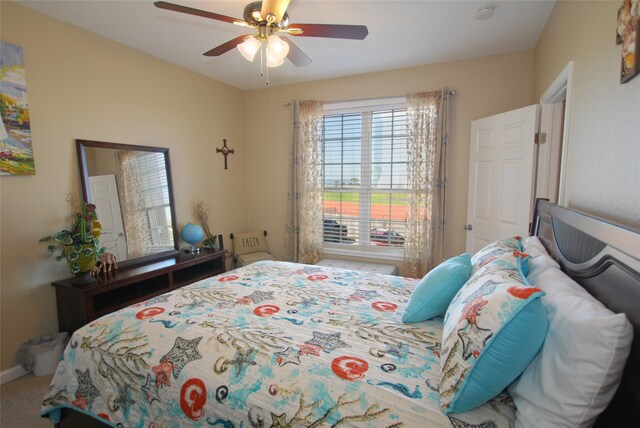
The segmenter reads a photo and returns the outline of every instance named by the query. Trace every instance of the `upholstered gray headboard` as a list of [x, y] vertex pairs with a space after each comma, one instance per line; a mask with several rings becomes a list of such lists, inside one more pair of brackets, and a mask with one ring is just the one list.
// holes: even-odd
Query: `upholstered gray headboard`
[[625, 313], [634, 328], [634, 338], [630, 355], [626, 365], [621, 384], [612, 402], [598, 420], [596, 427], [640, 427], [640, 373], [640, 230], [634, 230], [609, 221], [556, 205], [543, 200], [537, 200], [531, 234], [539, 237], [550, 254], [561, 266], [566, 273], [611, 310], [617, 313]]

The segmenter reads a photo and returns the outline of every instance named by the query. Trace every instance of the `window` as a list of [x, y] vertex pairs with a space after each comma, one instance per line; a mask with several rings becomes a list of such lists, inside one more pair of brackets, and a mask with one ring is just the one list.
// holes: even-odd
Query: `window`
[[394, 98], [390, 100], [360, 103], [360, 105], [326, 105], [322, 131], [323, 207], [323, 228], [325, 249], [337, 249], [388, 253], [399, 252], [404, 245], [405, 225], [408, 195], [407, 158], [407, 125], [406, 104], [403, 99]]
[[[143, 202], [145, 214], [148, 224], [148, 228], [150, 235], [150, 240], [154, 247], [165, 247], [173, 248], [173, 235], [169, 199], [167, 177], [165, 169], [165, 160], [164, 155], [157, 153], [143, 153], [135, 158], [135, 164], [139, 181], [139, 186], [140, 194], [143, 195]], [[158, 250], [162, 251], [166, 248], [161, 248]]]

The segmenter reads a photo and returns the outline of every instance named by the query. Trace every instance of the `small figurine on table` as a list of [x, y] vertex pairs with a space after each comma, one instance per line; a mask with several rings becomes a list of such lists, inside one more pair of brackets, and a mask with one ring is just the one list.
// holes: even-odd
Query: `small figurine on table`
[[91, 276], [96, 276], [102, 272], [109, 272], [117, 268], [116, 258], [115, 255], [109, 252], [104, 252], [98, 259], [94, 267], [91, 272]]

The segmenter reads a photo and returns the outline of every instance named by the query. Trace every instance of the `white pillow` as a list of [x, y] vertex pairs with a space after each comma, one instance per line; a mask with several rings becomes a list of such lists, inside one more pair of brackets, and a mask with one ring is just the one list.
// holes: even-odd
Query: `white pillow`
[[[604, 410], [612, 398], [619, 384], [630, 349], [634, 330], [625, 315], [613, 313], [556, 267], [549, 266], [531, 273], [529, 280], [532, 284], [548, 293], [542, 299], [549, 318], [549, 326], [546, 338], [539, 354], [517, 380], [510, 385], [508, 389], [516, 405], [516, 427], [547, 427], [560, 428], [591, 427], [600, 413]], [[548, 265], [552, 259], [543, 253], [540, 263]]]
[[529, 273], [527, 279], [536, 272], [549, 267], [559, 268], [559, 264], [551, 258], [540, 240], [537, 236], [530, 236], [523, 241], [523, 252], [531, 256], [529, 260]]

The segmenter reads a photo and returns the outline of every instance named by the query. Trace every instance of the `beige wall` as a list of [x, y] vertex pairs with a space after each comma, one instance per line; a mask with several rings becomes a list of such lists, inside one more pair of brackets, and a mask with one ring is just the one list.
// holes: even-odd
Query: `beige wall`
[[310, 99], [329, 101], [404, 95], [409, 92], [433, 90], [448, 86], [457, 91], [451, 102], [452, 119], [447, 157], [447, 173], [448, 179], [446, 215], [445, 257], [454, 256], [464, 251], [466, 215], [470, 124], [472, 120], [525, 106], [530, 104], [533, 60], [532, 51], [510, 54], [343, 78], [251, 91], [245, 95], [246, 116], [252, 120], [246, 131], [247, 157], [247, 195], [250, 227], [269, 229], [269, 244], [276, 257], [284, 257], [284, 227], [286, 212], [289, 149], [291, 143], [292, 107], [283, 107], [283, 101]]
[[[23, 47], [28, 91], [36, 172], [35, 176], [5, 176], [0, 179], [1, 203], [1, 267], [0, 279], [1, 303], [1, 371], [15, 366], [18, 347], [24, 340], [57, 330], [55, 294], [49, 282], [70, 276], [66, 265], [53, 259], [37, 239], [68, 225], [70, 212], [65, 202], [67, 193], [80, 194], [74, 139], [78, 138], [114, 142], [169, 147], [171, 159], [179, 226], [191, 220], [191, 204], [197, 199], [204, 199], [211, 207], [212, 230], [226, 234], [246, 227], [245, 180], [245, 155], [241, 91], [107, 40], [85, 31], [4, 1], [1, 5], [1, 39]], [[228, 170], [224, 170], [221, 156], [215, 154], [215, 147], [222, 147], [222, 138], [227, 138], [231, 147], [236, 149]]]
[[573, 86], [567, 160], [566, 204], [640, 229], [640, 75], [625, 84], [619, 84], [621, 47], [614, 42], [617, 11], [622, 1], [558, 1], [535, 50], [533, 92], [534, 100], [539, 100], [541, 96], [570, 60], [574, 61]]

